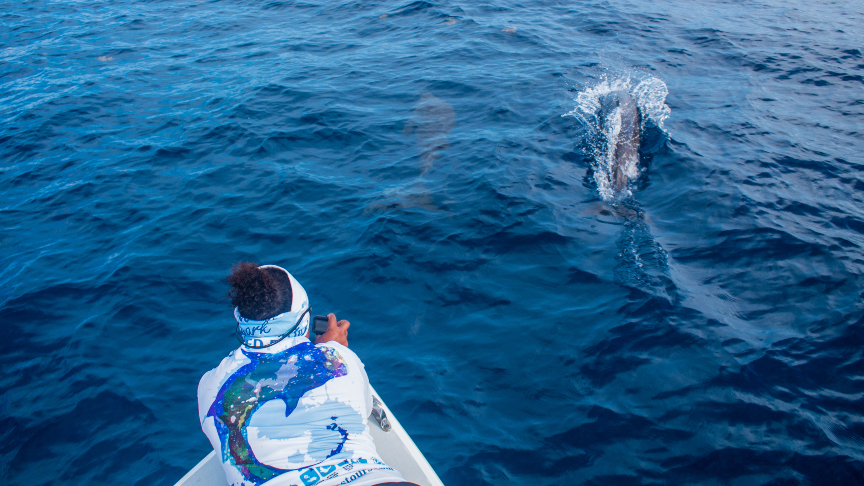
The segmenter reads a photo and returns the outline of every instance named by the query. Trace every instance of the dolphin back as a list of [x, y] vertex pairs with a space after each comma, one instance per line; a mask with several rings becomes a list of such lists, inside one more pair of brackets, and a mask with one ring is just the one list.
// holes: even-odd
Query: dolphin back
[[601, 98], [598, 113], [598, 117], [602, 131], [607, 140], [609, 180], [614, 190], [618, 191], [626, 187], [628, 182], [638, 176], [638, 150], [640, 142], [641, 116], [637, 103], [627, 90], [616, 90]]

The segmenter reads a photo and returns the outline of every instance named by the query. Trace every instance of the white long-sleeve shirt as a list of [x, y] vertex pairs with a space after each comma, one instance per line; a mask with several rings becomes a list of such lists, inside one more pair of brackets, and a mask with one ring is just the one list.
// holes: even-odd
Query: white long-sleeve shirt
[[203, 376], [198, 387], [199, 418], [204, 432], [220, 457], [229, 483], [233, 486], [333, 486], [338, 485], [363, 486], [392, 481], [404, 481], [399, 473], [388, 467], [377, 454], [366, 420], [372, 409], [371, 390], [363, 364], [353, 351], [335, 342], [314, 345], [305, 337], [286, 339], [268, 348], [254, 349], [242, 346], [229, 354], [218, 366]]

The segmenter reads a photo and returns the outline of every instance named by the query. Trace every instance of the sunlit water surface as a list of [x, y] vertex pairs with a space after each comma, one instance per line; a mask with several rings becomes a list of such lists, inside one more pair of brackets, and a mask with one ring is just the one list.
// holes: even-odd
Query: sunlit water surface
[[[223, 275], [239, 259], [284, 265], [307, 287], [316, 314], [332, 311], [351, 320], [350, 346], [363, 358], [373, 383], [447, 485], [692, 484], [848, 485], [864, 483], [864, 326], [862, 296], [864, 245], [864, 56], [864, 9], [859, 2], [610, 2], [388, 3], [201, 1], [6, 1], [0, 14], [0, 320], [0, 483], [19, 485], [171, 485], [211, 449], [197, 423], [196, 384], [235, 344]], [[639, 93], [645, 123], [636, 180], [618, 192], [604, 186], [608, 141], [593, 116], [595, 98], [618, 85]]]

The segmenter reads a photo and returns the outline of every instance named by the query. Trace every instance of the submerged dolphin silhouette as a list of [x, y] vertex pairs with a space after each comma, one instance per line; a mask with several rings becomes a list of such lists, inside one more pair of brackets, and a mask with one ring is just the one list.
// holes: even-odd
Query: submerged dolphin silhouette
[[455, 112], [452, 106], [446, 101], [424, 91], [415, 105], [412, 118], [404, 125], [403, 136], [415, 134], [417, 147], [420, 153], [419, 162], [420, 174], [415, 180], [410, 180], [396, 187], [387, 188], [382, 191], [384, 198], [369, 204], [368, 210], [377, 212], [384, 211], [406, 211], [420, 209], [441, 212], [449, 211], [438, 206], [432, 198], [433, 192], [425, 186], [422, 176], [431, 168], [441, 152], [449, 147], [449, 135], [454, 127]]
[[420, 161], [421, 175], [431, 168], [439, 153], [449, 147], [449, 135], [454, 126], [455, 113], [452, 106], [447, 102], [427, 92], [423, 92], [415, 107], [414, 115], [404, 128], [403, 135], [416, 134], [417, 145], [421, 152]]
[[637, 103], [627, 90], [618, 90], [610, 93], [601, 99], [601, 104], [598, 114], [602, 133], [606, 136], [607, 150], [607, 159], [606, 163], [612, 187], [616, 192], [625, 188], [629, 182], [638, 176], [638, 152], [640, 141], [641, 115]]

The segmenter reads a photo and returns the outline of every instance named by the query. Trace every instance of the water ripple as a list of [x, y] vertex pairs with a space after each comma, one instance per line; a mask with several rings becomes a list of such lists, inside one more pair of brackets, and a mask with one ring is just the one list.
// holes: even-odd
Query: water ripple
[[[223, 275], [240, 259], [281, 263], [302, 280], [318, 313], [333, 311], [352, 320], [352, 346], [363, 359], [372, 380], [446, 484], [864, 484], [864, 423], [861, 409], [864, 237], [861, 118], [864, 114], [861, 9], [849, 3], [804, 2], [728, 5], [528, 2], [478, 5], [401, 1], [388, 4], [190, 1], [17, 3], [0, 12], [0, 301], [6, 338], [0, 346], [4, 373], [0, 390], [0, 477], [4, 484], [172, 484], [210, 450], [196, 420], [196, 381], [234, 346]], [[618, 197], [608, 197], [595, 174], [605, 153], [590, 118], [561, 117], [579, 109], [579, 96], [628, 79], [651, 123], [643, 127], [638, 175]]]

